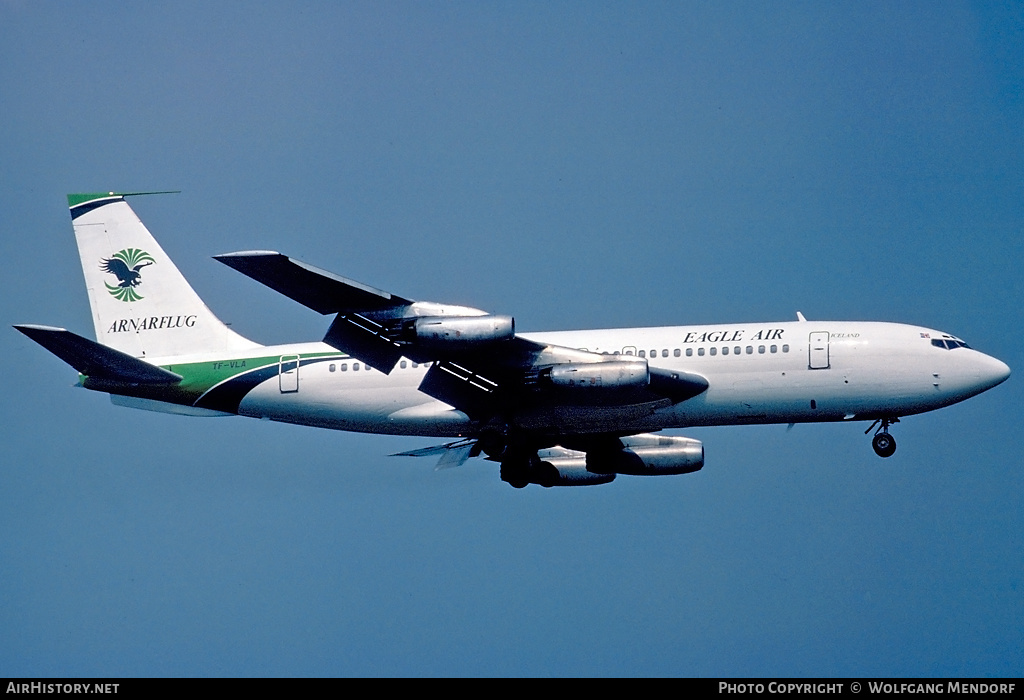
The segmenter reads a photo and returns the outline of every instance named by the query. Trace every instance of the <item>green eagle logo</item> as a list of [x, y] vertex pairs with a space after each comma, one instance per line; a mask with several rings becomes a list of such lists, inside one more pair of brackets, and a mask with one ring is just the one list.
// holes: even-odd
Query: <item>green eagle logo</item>
[[154, 258], [142, 249], [128, 248], [115, 253], [109, 258], [100, 260], [100, 270], [117, 276], [118, 284], [114, 285], [104, 281], [107, 290], [110, 294], [121, 301], [134, 302], [144, 298], [135, 290], [142, 282], [141, 268], [155, 263]]

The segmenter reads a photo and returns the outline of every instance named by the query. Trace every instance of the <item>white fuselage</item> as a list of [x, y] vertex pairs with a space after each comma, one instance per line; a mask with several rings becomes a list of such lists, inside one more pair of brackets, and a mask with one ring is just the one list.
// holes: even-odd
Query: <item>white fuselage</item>
[[[872, 322], [783, 322], [718, 325], [570, 331], [519, 334], [528, 340], [601, 353], [644, 356], [652, 367], [701, 375], [708, 381], [709, 389], [695, 397], [627, 420], [619, 429], [638, 432], [694, 426], [856, 420], [899, 417], [928, 411], [962, 401], [1005, 380], [1010, 370], [1004, 363], [960, 344], [942, 347], [952, 337], [932, 329], [899, 324]], [[388, 376], [320, 342], [263, 348], [262, 355], [328, 354], [285, 375], [275, 375], [249, 390], [237, 407], [241, 415], [342, 430], [442, 437], [472, 434], [474, 423], [462, 412], [417, 390], [428, 368], [403, 359]]]

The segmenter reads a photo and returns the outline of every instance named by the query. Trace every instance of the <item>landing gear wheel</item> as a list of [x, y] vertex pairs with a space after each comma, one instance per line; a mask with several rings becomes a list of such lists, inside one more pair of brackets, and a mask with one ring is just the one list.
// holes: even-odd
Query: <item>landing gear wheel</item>
[[525, 488], [529, 483], [529, 474], [525, 464], [518, 462], [510, 461], [501, 463], [500, 476], [501, 480], [509, 484], [514, 488], [519, 489]]
[[533, 483], [536, 483], [545, 488], [549, 488], [557, 484], [559, 480], [559, 473], [555, 467], [549, 462], [539, 460], [533, 469]]
[[879, 432], [873, 437], [872, 444], [874, 450], [879, 457], [887, 458], [893, 455], [896, 450], [896, 442], [892, 435], [887, 432]]
[[882, 418], [873, 422], [864, 433], [867, 434], [877, 426], [880, 426], [873, 438], [872, 443], [873, 449], [879, 457], [886, 458], [890, 457], [896, 452], [896, 441], [888, 432], [889, 426], [899, 422], [899, 417], [890, 417], [888, 418]]
[[546, 488], [559, 484], [560, 475], [557, 469], [549, 462], [540, 460], [536, 453], [524, 455], [521, 453], [507, 457], [501, 464], [500, 478], [515, 488], [520, 489], [532, 483]]

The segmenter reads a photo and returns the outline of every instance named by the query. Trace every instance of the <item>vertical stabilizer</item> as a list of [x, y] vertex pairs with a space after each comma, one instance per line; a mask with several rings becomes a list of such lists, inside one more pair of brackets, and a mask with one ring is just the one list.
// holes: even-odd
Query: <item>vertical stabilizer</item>
[[97, 342], [136, 357], [162, 357], [211, 351], [245, 350], [260, 346], [232, 331], [209, 310], [126, 202], [122, 193], [67, 195], [90, 302]]

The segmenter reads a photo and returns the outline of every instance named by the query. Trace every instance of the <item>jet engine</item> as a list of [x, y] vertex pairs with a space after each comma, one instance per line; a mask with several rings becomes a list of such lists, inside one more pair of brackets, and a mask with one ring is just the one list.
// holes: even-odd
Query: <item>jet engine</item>
[[650, 375], [646, 360], [617, 360], [608, 362], [586, 363], [563, 363], [541, 369], [537, 374], [537, 383], [544, 386], [567, 388], [617, 389], [622, 388], [641, 388], [650, 385]]
[[619, 474], [640, 476], [685, 474], [701, 470], [704, 462], [704, 450], [700, 440], [683, 437], [674, 437], [643, 434], [616, 439], [613, 444], [596, 446], [585, 453], [560, 447], [539, 450], [536, 458], [526, 461], [506, 461], [502, 463], [501, 479], [520, 489], [531, 482], [546, 487], [555, 486], [583, 486], [609, 483]]
[[599, 474], [619, 474], [643, 476], [648, 475], [674, 475], [690, 473], [700, 470], [704, 463], [704, 452], [702, 444], [699, 440], [683, 437], [676, 437], [649, 435], [637, 435], [619, 439], [622, 445], [621, 449], [599, 449], [591, 450], [586, 453], [586, 467], [588, 471]]
[[513, 338], [515, 334], [513, 317], [505, 315], [481, 315], [479, 316], [423, 316], [408, 320], [402, 326], [402, 339], [425, 347], [448, 348], [463, 348], [481, 345]]
[[560, 486], [587, 486], [608, 483], [615, 479], [615, 474], [598, 474], [588, 471], [585, 457], [554, 456], [556, 457], [547, 457], [524, 466], [520, 465], [516, 467], [506, 464], [502, 464], [501, 479], [520, 489], [531, 482], [545, 487]]

